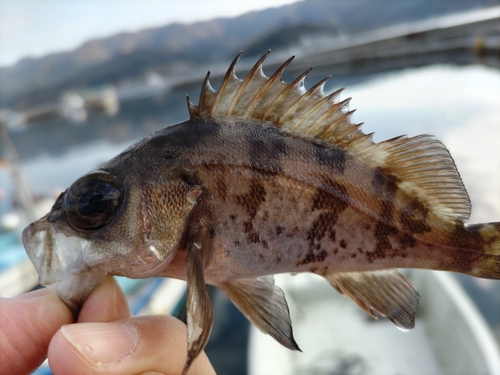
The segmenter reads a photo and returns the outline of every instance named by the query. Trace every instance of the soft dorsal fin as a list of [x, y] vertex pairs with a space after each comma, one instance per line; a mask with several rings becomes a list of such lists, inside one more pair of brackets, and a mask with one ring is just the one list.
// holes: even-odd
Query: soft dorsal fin
[[242, 81], [235, 75], [235, 66], [242, 54], [241, 51], [230, 66], [217, 92], [209, 84], [210, 72], [206, 75], [198, 107], [188, 101], [190, 116], [193, 121], [225, 120], [242, 121], [251, 119], [273, 124], [283, 130], [305, 138], [314, 139], [334, 145], [357, 157], [371, 167], [380, 170], [402, 190], [425, 201], [433, 212], [444, 219], [466, 221], [469, 217], [471, 208], [468, 196], [452, 158], [443, 144], [430, 135], [411, 137], [402, 136], [378, 143], [372, 142], [372, 134], [364, 134], [360, 129], [360, 124], [353, 124], [350, 119], [353, 112], [349, 110], [349, 99], [339, 101], [340, 89], [329, 95], [323, 94], [323, 87], [328, 78], [323, 79], [307, 91], [304, 87], [303, 81], [312, 68], [307, 70], [290, 83], [282, 82], [282, 74], [293, 58], [288, 59], [270, 78], [264, 75], [262, 68], [263, 63], [270, 51], [267, 51]]

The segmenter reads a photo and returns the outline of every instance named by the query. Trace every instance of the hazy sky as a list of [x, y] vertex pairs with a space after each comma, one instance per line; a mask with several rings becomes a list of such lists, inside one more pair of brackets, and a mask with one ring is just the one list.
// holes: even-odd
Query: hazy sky
[[175, 22], [190, 23], [220, 17], [233, 17], [249, 11], [279, 6], [298, 1], [296, 0], [253, 0], [249, 1], [207, 0], [0, 0], [0, 66], [11, 65], [24, 56], [42, 56], [49, 53], [70, 50], [76, 47], [86, 40], [95, 37], [109, 36], [122, 31], [133, 31]]

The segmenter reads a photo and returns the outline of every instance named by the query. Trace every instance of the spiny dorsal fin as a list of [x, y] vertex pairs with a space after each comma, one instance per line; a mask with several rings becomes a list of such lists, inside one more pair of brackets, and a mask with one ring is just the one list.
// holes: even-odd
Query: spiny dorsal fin
[[272, 123], [286, 131], [303, 137], [316, 139], [336, 146], [357, 157], [370, 166], [381, 171], [401, 189], [412, 195], [423, 199], [435, 214], [445, 219], [466, 221], [470, 214], [470, 201], [452, 158], [444, 145], [429, 134], [413, 137], [400, 136], [380, 143], [373, 143], [371, 134], [364, 134], [360, 129], [361, 124], [353, 124], [350, 119], [353, 112], [349, 110], [350, 98], [339, 102], [340, 89], [329, 95], [324, 94], [323, 87], [328, 78], [322, 80], [307, 91], [304, 87], [303, 81], [312, 68], [307, 70], [290, 83], [282, 82], [282, 74], [293, 58], [288, 59], [269, 79], [263, 72], [262, 65], [270, 50], [258, 61], [242, 81], [235, 75], [235, 66], [243, 52], [240, 52], [230, 66], [221, 84], [219, 91], [215, 91], [210, 85], [208, 72], [203, 86], [198, 107], [187, 101], [191, 119], [204, 121], [229, 119], [241, 121], [251, 119]]

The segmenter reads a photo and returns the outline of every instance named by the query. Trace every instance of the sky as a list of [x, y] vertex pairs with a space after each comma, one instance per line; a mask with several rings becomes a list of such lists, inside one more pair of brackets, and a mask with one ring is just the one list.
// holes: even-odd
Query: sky
[[176, 22], [189, 23], [221, 17], [234, 17], [250, 11], [285, 5], [298, 0], [255, 0], [249, 1], [205, 0], [0, 0], [0, 67], [12, 65], [20, 59], [27, 56], [38, 57], [54, 52], [59, 52], [74, 49], [90, 38], [109, 36], [124, 31], [134, 32], [141, 29], [164, 25]]

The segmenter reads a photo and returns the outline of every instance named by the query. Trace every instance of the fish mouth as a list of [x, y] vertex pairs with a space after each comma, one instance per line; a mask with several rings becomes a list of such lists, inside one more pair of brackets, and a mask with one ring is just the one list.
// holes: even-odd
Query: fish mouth
[[27, 226], [23, 231], [22, 238], [25, 249], [38, 274], [40, 285], [46, 286], [57, 295], [70, 309], [76, 318], [84, 302], [90, 293], [104, 281], [107, 272], [98, 268], [86, 264], [86, 255], [91, 244], [87, 240], [74, 236], [67, 236], [63, 233], [54, 229], [53, 225], [43, 218]]

